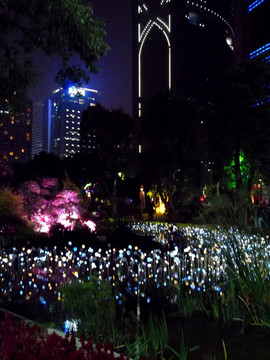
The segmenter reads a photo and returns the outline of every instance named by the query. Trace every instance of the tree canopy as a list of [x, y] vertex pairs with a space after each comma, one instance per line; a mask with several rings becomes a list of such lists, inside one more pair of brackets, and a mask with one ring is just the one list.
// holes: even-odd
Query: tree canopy
[[[108, 50], [108, 46], [103, 40], [105, 34], [103, 21], [94, 16], [92, 4], [86, 4], [81, 0], [25, 0], [21, 1], [13, 0], [0, 0], [0, 99], [4, 99], [11, 105], [24, 98], [29, 87], [36, 83], [40, 77], [37, 70], [33, 68], [33, 54], [36, 49], [40, 49], [49, 57], [56, 58], [61, 62], [62, 68], [56, 75], [56, 81], [64, 87], [70, 82], [77, 83], [89, 81], [89, 72], [96, 71], [96, 63], [103, 54]], [[85, 70], [79, 65], [74, 65], [70, 63], [73, 56], [79, 56], [85, 66]]]
[[[148, 187], [152, 185], [156, 185], [160, 196], [165, 188], [171, 204], [166, 204], [170, 207], [173, 207], [174, 198], [177, 192], [184, 190], [186, 184], [198, 186], [200, 182], [200, 141], [199, 137], [200, 125], [200, 113], [196, 104], [190, 99], [179, 98], [169, 93], [161, 93], [154, 98], [148, 105], [142, 119], [142, 133], [144, 141], [141, 166], [142, 164], [141, 172], [144, 177], [144, 181], [148, 181]], [[166, 203], [164, 197], [162, 202]]]
[[108, 109], [99, 104], [90, 108], [83, 112], [81, 123], [81, 153], [74, 157], [66, 160], [67, 170], [70, 177], [78, 184], [82, 185], [81, 181], [84, 183], [91, 181], [97, 182], [104, 187], [104, 192], [108, 194], [114, 192], [114, 182], [120, 172], [127, 176], [132, 175], [132, 167], [134, 163], [132, 160], [133, 153], [132, 148], [132, 136], [134, 124], [131, 117], [120, 109]]
[[244, 154], [245, 158], [250, 164], [248, 177], [252, 180], [255, 170], [263, 171], [267, 170], [269, 159], [269, 118], [270, 110], [269, 95], [270, 73], [269, 64], [260, 60], [252, 60], [236, 66], [221, 77], [213, 98], [213, 112], [208, 124], [209, 145], [211, 161], [215, 162], [215, 168], [217, 179], [219, 178], [225, 165], [230, 163], [234, 157], [234, 165], [236, 188], [240, 188], [243, 182], [243, 178], [241, 175], [241, 152]]

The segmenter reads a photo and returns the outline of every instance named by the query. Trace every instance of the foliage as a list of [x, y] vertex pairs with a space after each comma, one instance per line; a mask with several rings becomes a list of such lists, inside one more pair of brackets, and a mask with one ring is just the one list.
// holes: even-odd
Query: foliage
[[175, 289], [175, 302], [177, 306], [178, 310], [181, 315], [182, 316], [188, 318], [192, 315], [199, 312], [205, 312], [206, 310], [205, 306], [203, 302], [203, 295], [199, 293], [200, 294], [187, 294], [184, 289], [184, 285], [182, 286], [176, 286]]
[[[236, 182], [235, 165], [236, 161], [235, 160], [235, 155], [233, 152], [233, 156], [232, 159], [228, 164], [224, 166], [224, 171], [225, 175], [224, 175], [228, 190], [229, 189], [235, 189], [236, 187]], [[244, 154], [242, 150], [240, 150], [239, 155], [239, 161], [240, 171], [242, 179], [242, 184], [247, 184], [250, 173], [250, 164], [246, 159]]]
[[[44, 178], [38, 181], [31, 181], [24, 183], [21, 187], [20, 192], [23, 198], [25, 219], [34, 224], [35, 231], [47, 233], [56, 225], [61, 225], [65, 229], [73, 230], [78, 226], [85, 226], [94, 232], [95, 228], [95, 224], [89, 220], [83, 219], [81, 200], [78, 194], [78, 189], [72, 190], [64, 189], [60, 192], [58, 181], [54, 178]], [[72, 185], [66, 181], [65, 186]]]
[[260, 325], [265, 325], [270, 326], [270, 303], [269, 299], [270, 293], [270, 284], [269, 280], [270, 276], [269, 264], [263, 256], [258, 255], [255, 250], [257, 245], [253, 243], [252, 253], [253, 257], [253, 261], [250, 260], [239, 247], [235, 246], [232, 247], [232, 251], [226, 253], [226, 260], [229, 267], [232, 283], [227, 291], [225, 286], [226, 295], [225, 299], [229, 299], [230, 305], [237, 302], [239, 308], [245, 308], [246, 317], [255, 324]]
[[[90, 107], [83, 113], [81, 125], [81, 132], [82, 152], [91, 163], [91, 167], [85, 166], [86, 173], [83, 177], [89, 180], [103, 184], [106, 186], [111, 194], [116, 191], [118, 175], [120, 172], [126, 175], [132, 174], [132, 161], [133, 152], [131, 151], [132, 135], [134, 123], [128, 114], [124, 113], [121, 109], [113, 109], [109, 110], [98, 104], [94, 107]], [[89, 148], [89, 139], [92, 139], [92, 144]]]
[[[55, 78], [60, 85], [65, 86], [70, 82], [74, 83], [87, 82], [89, 78], [88, 71], [96, 71], [95, 62], [107, 51], [108, 47], [103, 40], [105, 33], [103, 29], [105, 23], [94, 16], [92, 5], [86, 4], [80, 0], [67, 0], [55, 1], [51, 0], [39, 1], [31, 0], [22, 2], [14, 0], [1, 0], [0, 5], [0, 30], [1, 34], [0, 41], [0, 99], [7, 99], [11, 106], [23, 98], [30, 86], [38, 81], [39, 75], [32, 65], [32, 58], [35, 50], [39, 49], [51, 58], [58, 58], [61, 62], [62, 68]], [[71, 58], [78, 55], [88, 70], [83, 69], [80, 65], [70, 65]]]
[[267, 170], [268, 158], [268, 152], [267, 141], [269, 134], [268, 118], [270, 109], [268, 100], [270, 76], [269, 65], [261, 60], [254, 59], [233, 67], [220, 78], [215, 92], [213, 98], [213, 104], [208, 121], [208, 132], [210, 161], [214, 163], [214, 177], [218, 181], [224, 165], [230, 161], [233, 154], [235, 163], [234, 166], [236, 189], [240, 188], [242, 184], [241, 170], [241, 166], [239, 161], [240, 151], [244, 152], [246, 160], [250, 163], [248, 171], [249, 180], [251, 185], [255, 170]]
[[167, 325], [167, 321], [164, 313], [161, 314], [161, 317], [154, 315], [150, 314], [146, 323], [139, 323], [137, 329], [135, 341], [129, 345], [125, 345], [127, 349], [126, 351], [129, 356], [135, 360], [139, 359], [146, 359], [146, 358], [155, 360], [174, 359], [178, 359], [183, 360], [187, 359], [189, 349], [185, 343], [183, 333], [182, 334], [180, 348], [180, 353], [177, 353], [169, 344], [169, 337]]
[[[142, 120], [141, 129], [142, 127], [143, 148], [140, 172], [143, 176], [142, 182], [147, 183], [146, 188], [150, 188], [154, 185], [157, 185], [158, 191], [163, 201], [166, 205], [168, 211], [172, 210], [176, 204], [176, 199], [181, 202], [185, 196], [184, 188], [186, 179], [192, 188], [196, 187], [200, 185], [200, 155], [199, 118], [199, 110], [196, 105], [190, 100], [175, 97], [169, 93], [167, 94], [160, 94], [149, 103]], [[169, 203], [162, 195], [164, 193], [168, 194]]]
[[115, 355], [112, 348], [106, 344], [103, 348], [100, 344], [93, 344], [91, 340], [85, 341], [84, 338], [80, 338], [81, 347], [77, 349], [74, 333], [63, 338], [55, 333], [55, 332], [50, 335], [42, 333], [39, 327], [36, 325], [31, 326], [27, 323], [14, 321], [7, 315], [5, 315], [5, 319], [0, 321], [0, 357], [3, 359], [14, 359], [45, 360], [53, 359], [70, 360], [74, 359], [87, 360], [112, 360], [116, 359], [123, 360], [127, 360], [128, 358], [121, 355], [119, 356]]
[[70, 319], [78, 319], [78, 329], [79, 333], [85, 333], [96, 341], [112, 342], [116, 324], [115, 304], [112, 292], [112, 288], [110, 284], [99, 280], [94, 276], [92, 275], [89, 281], [84, 283], [74, 282], [65, 285], [61, 288], [62, 298], [61, 306], [66, 317]]
[[21, 196], [15, 194], [11, 189], [7, 188], [2, 188], [4, 189], [0, 189], [0, 217], [11, 217], [9, 216], [16, 217], [21, 217], [23, 208], [23, 201]]
[[150, 316], [148, 322], [148, 327], [146, 331], [146, 335], [149, 340], [148, 349], [148, 350], [147, 354], [152, 356], [153, 360], [157, 359], [157, 356], [163, 356], [164, 352], [167, 347], [169, 339], [168, 338], [168, 332], [166, 320], [164, 313], [163, 313], [161, 317], [162, 318], [154, 317], [150, 314]]
[[200, 215], [200, 219], [198, 216], [197, 221], [204, 224], [212, 225], [216, 225], [224, 227], [231, 226], [237, 226], [240, 228], [247, 229], [247, 225], [245, 221], [246, 214], [241, 214], [242, 202], [246, 203], [247, 199], [246, 193], [242, 188], [242, 191], [238, 190], [238, 193], [243, 194], [241, 203], [239, 195], [237, 202], [233, 193], [226, 193], [218, 196], [214, 196], [210, 197], [208, 204], [201, 210]]
[[17, 194], [9, 188], [0, 189], [0, 245], [7, 245], [9, 242], [14, 244], [17, 238], [24, 239], [30, 238], [33, 234], [33, 230], [31, 226], [28, 226], [26, 222], [23, 218], [23, 201], [22, 197]]

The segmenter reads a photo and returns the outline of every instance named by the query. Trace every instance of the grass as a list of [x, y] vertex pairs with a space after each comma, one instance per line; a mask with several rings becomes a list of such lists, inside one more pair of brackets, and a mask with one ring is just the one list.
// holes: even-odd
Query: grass
[[[257, 250], [257, 244], [253, 244], [248, 257], [244, 251], [233, 240], [232, 238], [230, 250], [225, 252], [226, 260], [229, 270], [230, 285], [226, 290], [226, 296], [231, 314], [232, 313], [232, 309], [237, 303], [239, 308], [245, 308], [245, 314], [242, 315], [247, 319], [250, 318], [252, 323], [258, 325], [270, 326], [270, 271], [267, 259], [264, 258], [263, 253]], [[243, 304], [239, 305], [239, 300]]]
[[108, 343], [115, 341], [116, 327], [116, 317], [115, 304], [110, 284], [108, 283], [99, 281], [95, 276], [91, 276], [89, 282], [81, 283], [77, 281], [73, 281], [64, 285], [59, 289], [62, 295], [62, 299], [59, 307], [62, 312], [62, 316], [69, 320], [73, 319], [77, 320], [79, 334], [85, 333], [87, 337], [91, 337], [95, 341], [102, 341]]

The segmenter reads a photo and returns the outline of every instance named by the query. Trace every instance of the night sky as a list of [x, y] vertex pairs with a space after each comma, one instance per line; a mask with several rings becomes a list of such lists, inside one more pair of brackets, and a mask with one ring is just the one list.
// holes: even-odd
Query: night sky
[[[104, 106], [110, 108], [123, 108], [125, 112], [131, 113], [132, 77], [132, 70], [131, 57], [132, 45], [131, 41], [132, 37], [131, 30], [131, 0], [92, 0], [96, 15], [105, 19], [107, 35], [105, 41], [110, 45], [111, 49], [107, 55], [102, 58], [99, 64], [100, 69], [97, 74], [92, 74], [90, 82], [87, 86], [91, 88], [96, 89], [100, 92], [100, 103]], [[59, 65], [54, 61], [39, 52], [35, 55], [35, 65], [41, 74], [41, 78], [39, 84], [30, 90], [29, 95], [34, 102], [50, 96], [51, 92], [59, 86], [54, 81], [54, 77]], [[77, 64], [80, 61], [75, 59], [73, 64]]]

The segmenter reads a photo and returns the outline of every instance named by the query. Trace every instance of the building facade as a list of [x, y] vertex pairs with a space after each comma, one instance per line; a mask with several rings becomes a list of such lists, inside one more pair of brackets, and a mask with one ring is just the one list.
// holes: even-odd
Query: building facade
[[227, 69], [233, 62], [234, 31], [233, 24], [233, 1], [195, 0], [134, 0], [133, 16], [133, 116], [141, 117], [145, 105], [157, 92], [171, 91], [181, 96], [192, 98], [201, 106], [206, 103], [217, 74]]
[[33, 157], [43, 151], [50, 152], [50, 136], [51, 118], [50, 114], [51, 106], [51, 99], [46, 99], [33, 104], [33, 113], [32, 134], [34, 135], [32, 138], [32, 157]]
[[249, 17], [250, 36], [249, 40], [249, 44], [250, 50], [249, 55], [250, 59], [254, 58], [258, 56], [270, 61], [270, 29], [269, 24], [270, 4], [270, 0], [251, 0], [248, 7]]
[[81, 118], [82, 112], [90, 106], [94, 106], [97, 102], [98, 94], [97, 90], [85, 88], [76, 88], [74, 85], [67, 89], [58, 89], [54, 91], [52, 96], [48, 99], [34, 104], [33, 116], [32, 157], [40, 153], [41, 151], [50, 152], [57, 155], [61, 158], [71, 156], [80, 151], [80, 134]]
[[27, 163], [31, 158], [31, 131], [32, 109], [31, 103], [25, 105], [25, 106], [21, 111], [12, 112], [4, 102], [0, 107], [0, 175], [4, 176], [12, 174], [13, 170], [13, 166], [15, 162]]
[[[270, 64], [270, 29], [269, 24], [270, 4], [270, 0], [251, 0], [248, 5], [249, 23], [249, 58], [254, 59], [258, 58]], [[270, 103], [270, 84], [265, 84], [268, 89], [267, 93], [264, 99], [259, 99], [256, 103], [256, 107], [266, 103]]]

